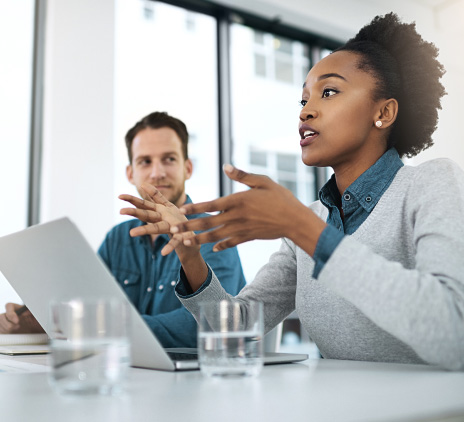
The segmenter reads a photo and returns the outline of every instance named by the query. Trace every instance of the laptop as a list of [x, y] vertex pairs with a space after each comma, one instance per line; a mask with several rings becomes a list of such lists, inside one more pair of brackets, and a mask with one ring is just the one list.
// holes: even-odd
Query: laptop
[[[164, 349], [161, 344], [132, 304], [101, 258], [95, 252], [74, 223], [66, 217], [46, 223], [39, 224], [18, 232], [0, 238], [0, 270], [47, 333], [51, 333], [48, 311], [49, 300], [69, 300], [75, 298], [114, 298], [127, 301], [130, 306], [132, 366], [137, 367], [169, 371], [198, 369], [199, 365], [195, 349], [177, 348]], [[285, 363], [303, 361], [309, 357], [305, 354], [283, 353], [265, 353], [265, 364]]]

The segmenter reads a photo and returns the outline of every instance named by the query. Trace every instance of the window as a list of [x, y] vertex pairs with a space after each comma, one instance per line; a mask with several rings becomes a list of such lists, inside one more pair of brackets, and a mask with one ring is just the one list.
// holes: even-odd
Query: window
[[[186, 122], [190, 135], [189, 152], [194, 165], [193, 177], [186, 183], [186, 190], [195, 202], [209, 200], [230, 192], [230, 186], [221, 179], [221, 161], [230, 162], [245, 170], [265, 174], [289, 189], [305, 204], [315, 200], [317, 179], [314, 169], [308, 169], [302, 164], [297, 125], [302, 84], [310, 67], [311, 60], [319, 60], [323, 52], [293, 38], [264, 31], [248, 23], [250, 18], [222, 7], [213, 6], [208, 2], [194, 1], [191, 9], [178, 7], [158, 1], [118, 0], [116, 8], [115, 112], [115, 198], [122, 192], [137, 194], [135, 189], [126, 179], [127, 154], [124, 142], [124, 134], [139, 118], [155, 110], [168, 112]], [[257, 271], [279, 245], [280, 240], [242, 244], [239, 249], [247, 281], [251, 281]], [[126, 218], [119, 215], [120, 202], [115, 200], [114, 223]], [[232, 183], [232, 191], [243, 189], [238, 183]], [[225, 25], [229, 39], [224, 41], [222, 29]], [[219, 44], [221, 56], [216, 55]]]
[[[238, 167], [251, 172], [265, 174], [288, 189], [303, 202], [308, 204], [316, 199], [314, 169], [309, 169], [302, 163], [297, 126], [300, 108], [298, 101], [301, 96], [301, 88], [310, 66], [308, 47], [300, 42], [268, 33], [264, 33], [241, 24], [236, 23], [231, 26], [231, 49], [232, 147], [232, 161]], [[238, 246], [247, 282], [252, 281], [256, 273], [267, 261], [269, 257], [280, 245], [280, 240], [273, 241], [255, 241]], [[234, 192], [247, 188], [235, 182], [233, 186]]]
[[[314, 195], [314, 169], [307, 169], [301, 164], [296, 127], [301, 84], [314, 56], [313, 39], [326, 47], [326, 41], [273, 22], [271, 33], [266, 19], [205, 0], [181, 0], [182, 7], [173, 6], [177, 1], [119, 0], [111, 5], [111, 13], [99, 12], [108, 17], [101, 37], [112, 41], [102, 43], [108, 55], [95, 51], [106, 67], [95, 81], [107, 78], [108, 83], [103, 98], [114, 85], [114, 96], [105, 105], [104, 128], [97, 136], [103, 146], [99, 151], [112, 164], [104, 166], [105, 180], [113, 180], [113, 203], [102, 206], [106, 226], [116, 224], [124, 218], [118, 214], [122, 203], [115, 198], [122, 192], [137, 193], [126, 179], [127, 154], [123, 136], [141, 117], [155, 110], [164, 110], [186, 122], [190, 133], [190, 155], [194, 165], [193, 177], [187, 182], [186, 190], [195, 202], [208, 200], [233, 191], [219, 167], [224, 162], [231, 162], [244, 169], [267, 174], [290, 189], [304, 202], [310, 202]], [[3, 182], [2, 193], [16, 204], [14, 208], [2, 207], [0, 234], [23, 229], [31, 220], [28, 204], [37, 202], [41, 221], [72, 208], [75, 219], [85, 223], [90, 220], [85, 206], [77, 210], [65, 200], [63, 208], [54, 213], [54, 192], [61, 190], [60, 177], [54, 177], [55, 171], [61, 173], [66, 161], [61, 150], [43, 166], [42, 197], [30, 202], [27, 195], [34, 187], [34, 165], [29, 177], [30, 156], [30, 113], [37, 123], [31, 103], [32, 55], [35, 4], [44, 3], [27, 0], [12, 3], [1, 0], [0, 29], [3, 38], [15, 41], [0, 45], [4, 59], [0, 64], [2, 74], [0, 106], [9, 118], [0, 122], [2, 133], [7, 141], [0, 144], [0, 169]], [[49, 112], [44, 126], [49, 132], [50, 148], [44, 148], [44, 160], [50, 150], [60, 143], [60, 128], [52, 124], [62, 119]], [[48, 84], [50, 110], [62, 104], [58, 99], [74, 97], [66, 94], [64, 82], [52, 86]], [[81, 188], [74, 201], [84, 204], [84, 192], [93, 187], [91, 175], [79, 181]], [[71, 67], [57, 66], [56, 76], [44, 71], [54, 81], [76, 78], [76, 74], [67, 75]], [[61, 35], [71, 33], [70, 41], [87, 46], [75, 28], [66, 26]], [[105, 136], [112, 112], [114, 128], [110, 152]], [[73, 8], [50, 6], [57, 16], [70, 16]], [[48, 20], [53, 32], [69, 19]], [[248, 258], [243, 254], [244, 266], [262, 265], [263, 261], [246, 262]], [[73, 47], [64, 42], [57, 45], [73, 55]], [[102, 20], [96, 18], [94, 22], [97, 31]], [[83, 91], [82, 99], [85, 105], [88, 91]], [[92, 242], [100, 241], [102, 236], [95, 234]], [[59, 49], [52, 43], [49, 53]], [[34, 124], [33, 135], [41, 130]], [[246, 270], [250, 281], [254, 272]], [[46, 36], [46, 40], [63, 38]], [[269, 250], [261, 253], [267, 259]], [[107, 31], [114, 28], [114, 37]], [[243, 188], [234, 183], [234, 190]], [[89, 80], [94, 72], [90, 67]], [[92, 41], [99, 34], [88, 37]], [[55, 69], [52, 62], [47, 69]], [[114, 77], [110, 73], [114, 64]]]
[[[209, 16], [159, 2], [136, 2], [129, 0], [120, 0], [117, 7], [116, 30], [115, 95], [115, 197], [122, 192], [131, 192], [137, 196], [135, 189], [126, 179], [125, 170], [128, 161], [124, 138], [126, 133], [139, 119], [153, 111], [165, 111], [185, 122], [190, 135], [189, 146], [189, 155], [194, 165], [193, 177], [186, 183], [186, 191], [195, 202], [213, 199], [219, 196], [219, 156], [217, 95], [216, 20]], [[119, 214], [120, 202], [115, 202], [115, 221], [124, 219]]]
[[[15, 2], [0, 0], [0, 39], [9, 41], [0, 43], [0, 72], [1, 76], [0, 81], [0, 115], [5, 117], [0, 120], [0, 131], [2, 138], [0, 145], [0, 175], [2, 196], [6, 202], [2, 202], [0, 209], [0, 236], [24, 229], [27, 225], [28, 208], [29, 170], [30, 116], [31, 105], [34, 11], [34, 0]], [[0, 296], [4, 302], [19, 300], [16, 294], [0, 273]]]
[[2, 11], [0, 15], [0, 36], [2, 40], [9, 40], [13, 42], [1, 42], [0, 47], [0, 55], [2, 59], [0, 63], [1, 74], [0, 83], [0, 115], [9, 117], [0, 119], [0, 130], [3, 140], [0, 144], [0, 177], [2, 181], [2, 195], [13, 206], [1, 206], [0, 211], [0, 236], [26, 228], [27, 222], [29, 160], [30, 118], [32, 83], [33, 33], [34, 1], [11, 2], [4, 0], [0, 0], [0, 7]]

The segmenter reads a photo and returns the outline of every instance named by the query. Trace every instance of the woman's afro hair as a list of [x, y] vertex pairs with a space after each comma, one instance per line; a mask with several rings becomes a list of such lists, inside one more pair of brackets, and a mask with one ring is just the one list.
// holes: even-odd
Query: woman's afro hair
[[413, 157], [423, 150], [433, 145], [432, 135], [437, 126], [438, 118], [438, 109], [441, 109], [440, 99], [446, 93], [440, 79], [445, 72], [441, 63], [437, 60], [438, 50], [433, 44], [423, 40], [421, 36], [416, 32], [415, 23], [408, 24], [401, 23], [397, 15], [392, 12], [384, 16], [377, 16], [367, 25], [360, 30], [357, 35], [336, 51], [344, 50], [354, 52], [360, 55], [358, 67], [374, 75], [378, 82], [376, 91], [374, 94], [375, 100], [383, 98], [395, 98], [399, 103], [398, 115], [390, 133], [388, 141], [388, 147], [395, 147], [400, 156]]

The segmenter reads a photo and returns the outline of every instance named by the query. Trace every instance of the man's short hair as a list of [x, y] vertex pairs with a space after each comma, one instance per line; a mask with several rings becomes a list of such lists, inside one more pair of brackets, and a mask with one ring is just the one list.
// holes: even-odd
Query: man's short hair
[[147, 128], [155, 129], [159, 129], [164, 127], [168, 127], [174, 130], [181, 140], [183, 156], [186, 161], [188, 158], [188, 142], [189, 136], [186, 125], [180, 120], [170, 115], [166, 112], [153, 112], [143, 118], [132, 127], [127, 133], [125, 137], [125, 141], [128, 153], [129, 160], [129, 164], [132, 164], [132, 149], [131, 149], [133, 141], [139, 132]]

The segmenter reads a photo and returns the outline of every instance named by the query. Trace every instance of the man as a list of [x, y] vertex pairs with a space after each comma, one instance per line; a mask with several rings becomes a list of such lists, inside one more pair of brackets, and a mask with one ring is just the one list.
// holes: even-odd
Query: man
[[[169, 235], [152, 235], [132, 238], [128, 233], [131, 229], [142, 224], [137, 218], [117, 225], [109, 231], [98, 252], [127, 295], [164, 347], [196, 347], [196, 323], [193, 317], [181, 304], [175, 295], [174, 288], [179, 276], [180, 262], [176, 254], [161, 256], [160, 252], [169, 240]], [[192, 163], [188, 156], [188, 132], [184, 123], [164, 112], [154, 112], [145, 117], [127, 132], [125, 139], [129, 158], [129, 163], [126, 168], [127, 179], [138, 188], [144, 182], [152, 184], [171, 202], [177, 206], [192, 202], [185, 192], [185, 181], [191, 177], [193, 169]], [[246, 283], [236, 248], [218, 252], [212, 252], [213, 243], [201, 247], [201, 253], [221, 280], [224, 287], [229, 294], [236, 295]], [[0, 315], [0, 332], [12, 332], [20, 327], [23, 332], [28, 328], [10, 321], [21, 321], [21, 316], [15, 317], [16, 305], [9, 304], [5, 314]], [[191, 215], [187, 218], [199, 217]]]

